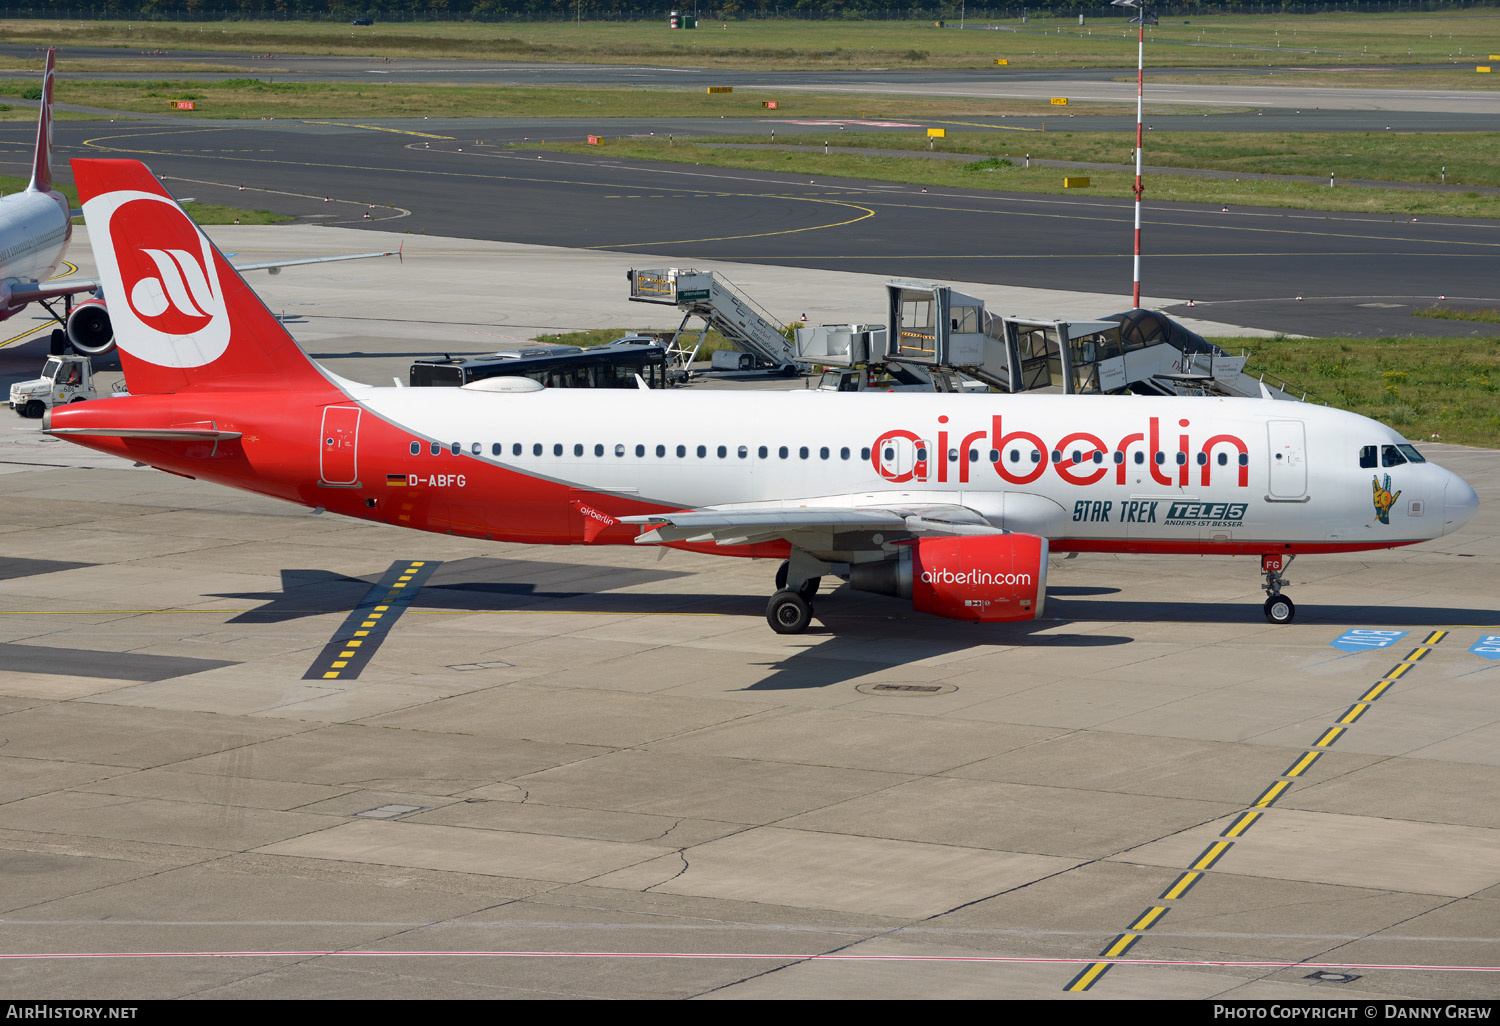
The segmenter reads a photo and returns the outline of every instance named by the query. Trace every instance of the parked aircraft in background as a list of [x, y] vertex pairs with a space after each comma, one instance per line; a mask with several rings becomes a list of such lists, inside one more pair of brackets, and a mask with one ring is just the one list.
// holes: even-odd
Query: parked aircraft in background
[[1030, 620], [1042, 614], [1049, 551], [1260, 555], [1270, 621], [1293, 619], [1281, 570], [1294, 555], [1389, 548], [1435, 538], [1464, 526], [1478, 508], [1474, 490], [1379, 423], [1339, 410], [1275, 400], [1187, 398], [551, 389], [517, 378], [490, 379], [459, 388], [378, 388], [343, 380], [313, 363], [148, 170], [136, 160], [78, 160], [73, 164], [105, 290], [126, 300], [115, 312], [130, 394], [51, 410], [43, 426], [52, 435], [155, 467], [369, 520], [475, 538], [544, 544], [662, 544], [706, 553], [784, 559], [766, 617], [783, 634], [806, 629], [821, 576], [838, 576], [857, 589], [908, 597], [917, 610], [973, 621]]
[[32, 174], [26, 190], [0, 198], [0, 320], [8, 319], [33, 302], [68, 296], [86, 289], [43, 284], [61, 265], [71, 234], [71, 217], [67, 198], [52, 188], [51, 163], [52, 107], [54, 84], [55, 50], [47, 50]]
[[[80, 354], [99, 357], [115, 348], [109, 311], [98, 277], [49, 280], [63, 262], [71, 235], [72, 217], [67, 198], [52, 187], [52, 121], [56, 50], [47, 50], [31, 181], [24, 191], [0, 198], [0, 322], [15, 316], [32, 303], [41, 303], [61, 326], [53, 331], [51, 351], [58, 355], [70, 344]], [[280, 260], [238, 265], [238, 271], [265, 270], [275, 273], [287, 266], [396, 255], [397, 251]], [[73, 297], [90, 292], [93, 296], [75, 305]], [[60, 299], [64, 310], [54, 309]]]

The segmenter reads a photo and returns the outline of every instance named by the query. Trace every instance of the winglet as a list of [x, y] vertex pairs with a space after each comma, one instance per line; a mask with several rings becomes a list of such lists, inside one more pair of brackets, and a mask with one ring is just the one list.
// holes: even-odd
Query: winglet
[[54, 86], [55, 48], [49, 48], [46, 58], [32, 176], [27, 192], [49, 192], [52, 186], [51, 160], [52, 146], [52, 113]]

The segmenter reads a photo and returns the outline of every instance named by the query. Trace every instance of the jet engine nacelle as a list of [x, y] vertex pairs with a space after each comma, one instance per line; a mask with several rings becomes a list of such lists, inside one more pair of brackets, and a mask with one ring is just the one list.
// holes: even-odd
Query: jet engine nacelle
[[115, 347], [111, 320], [104, 299], [95, 297], [75, 305], [65, 321], [65, 335], [75, 351], [95, 358], [108, 353]]
[[987, 622], [1026, 621], [1040, 616], [1044, 605], [1048, 550], [1047, 540], [1032, 534], [1003, 534], [919, 539], [893, 559], [850, 567], [851, 588], [911, 598], [914, 609], [947, 618]]

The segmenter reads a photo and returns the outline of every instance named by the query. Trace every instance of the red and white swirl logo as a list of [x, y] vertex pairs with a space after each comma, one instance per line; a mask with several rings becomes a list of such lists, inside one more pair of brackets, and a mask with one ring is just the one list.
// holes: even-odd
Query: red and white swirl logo
[[208, 324], [219, 304], [208, 281], [197, 230], [182, 216], [173, 217], [164, 204], [139, 200], [122, 205], [112, 220], [111, 229], [115, 238], [148, 238], [151, 244], [137, 249], [122, 247], [117, 251], [120, 271], [129, 304], [142, 322], [165, 334], [182, 335], [196, 332]]
[[119, 346], [133, 356], [163, 367], [200, 367], [216, 361], [228, 348], [232, 329], [219, 276], [216, 252], [207, 239], [169, 197], [123, 188], [97, 196], [83, 204], [90, 226], [103, 225], [104, 245], [94, 247]]

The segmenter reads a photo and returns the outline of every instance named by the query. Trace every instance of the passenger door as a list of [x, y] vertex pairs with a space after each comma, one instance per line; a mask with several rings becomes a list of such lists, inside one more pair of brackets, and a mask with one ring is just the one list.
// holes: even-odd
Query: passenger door
[[1296, 501], [1307, 497], [1307, 475], [1304, 422], [1292, 420], [1274, 420], [1267, 423], [1269, 447], [1268, 472], [1268, 494], [1273, 500]]

